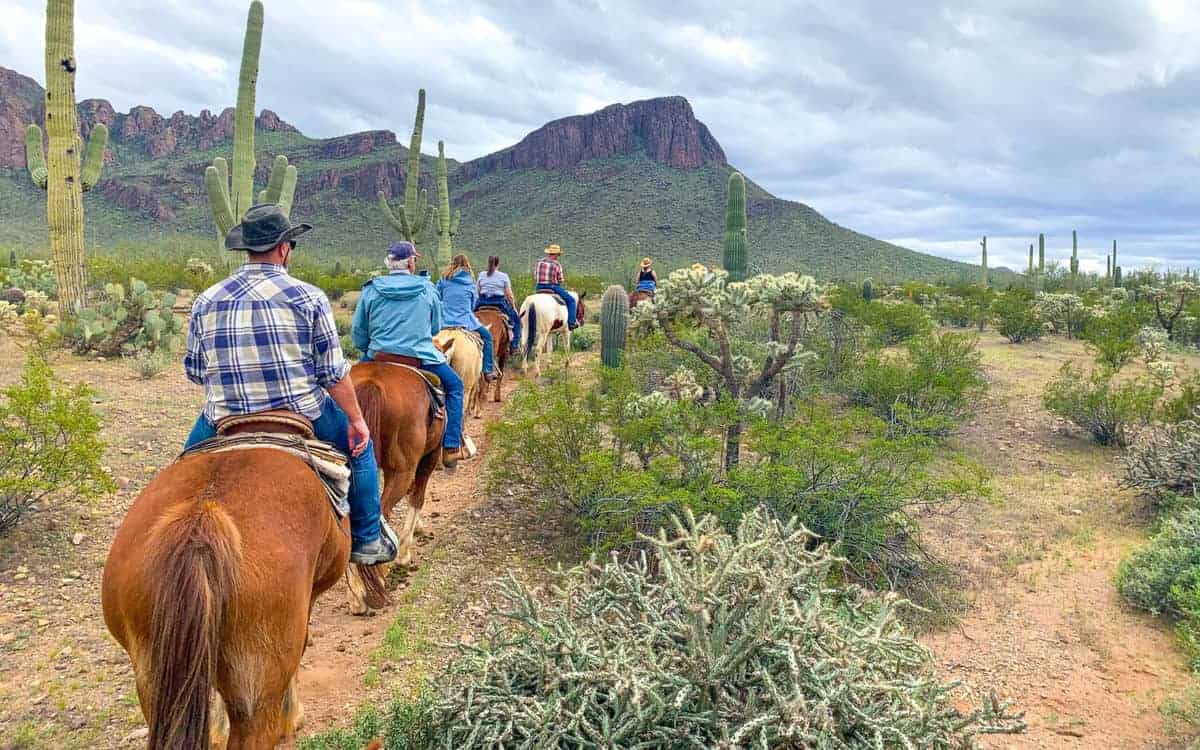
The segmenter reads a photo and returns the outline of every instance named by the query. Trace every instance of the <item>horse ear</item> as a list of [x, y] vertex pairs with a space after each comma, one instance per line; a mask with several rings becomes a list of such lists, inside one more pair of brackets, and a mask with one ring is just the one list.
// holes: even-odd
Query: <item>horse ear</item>
[[586, 296], [587, 293], [586, 290], [580, 293], [579, 298], [581, 300], [583, 300]]

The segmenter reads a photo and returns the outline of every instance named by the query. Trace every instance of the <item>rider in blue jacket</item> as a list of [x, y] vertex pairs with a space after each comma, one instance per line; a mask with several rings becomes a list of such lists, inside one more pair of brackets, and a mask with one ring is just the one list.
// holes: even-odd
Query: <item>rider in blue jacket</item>
[[494, 342], [490, 332], [473, 313], [479, 297], [470, 263], [464, 254], [454, 255], [450, 266], [443, 272], [441, 280], [437, 284], [437, 291], [443, 304], [443, 327], [458, 327], [478, 333], [483, 341], [483, 376], [489, 382], [495, 379]]

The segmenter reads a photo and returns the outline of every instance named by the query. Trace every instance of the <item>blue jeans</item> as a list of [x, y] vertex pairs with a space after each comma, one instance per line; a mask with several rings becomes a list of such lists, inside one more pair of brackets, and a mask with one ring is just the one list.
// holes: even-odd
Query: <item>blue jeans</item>
[[[332, 397], [327, 397], [320, 416], [312, 423], [317, 438], [333, 445], [349, 457], [351, 472], [349, 494], [351, 533], [354, 545], [359, 546], [373, 541], [380, 536], [380, 517], [381, 513], [379, 472], [372, 443], [357, 457], [351, 455], [348, 436], [348, 417]], [[205, 415], [201, 414], [184, 444], [186, 449], [216, 435], [216, 427]]]
[[476, 306], [476, 311], [482, 306], [494, 306], [503, 309], [509, 320], [512, 333], [511, 350], [519, 350], [522, 328], [518, 312], [504, 295], [481, 296]]
[[555, 284], [542, 284], [540, 283], [536, 285], [536, 290], [541, 291], [546, 290], [555, 292], [565, 301], [567, 309], [567, 316], [570, 329], [577, 328], [579, 324], [576, 317], [576, 302], [574, 297], [570, 294], [561, 285]]
[[436, 375], [441, 379], [446, 395], [447, 422], [443, 442], [443, 447], [449, 449], [456, 449], [462, 446], [464, 391], [463, 382], [456, 372], [446, 363], [435, 364], [422, 362], [420, 368]]
[[495, 369], [494, 354], [494, 339], [489, 329], [485, 326], [481, 326], [474, 331], [481, 336], [483, 343], [483, 360], [482, 367], [483, 373], [492, 373]]
[[653, 293], [656, 291], [656, 283], [653, 281], [640, 281], [637, 285], [637, 291]]

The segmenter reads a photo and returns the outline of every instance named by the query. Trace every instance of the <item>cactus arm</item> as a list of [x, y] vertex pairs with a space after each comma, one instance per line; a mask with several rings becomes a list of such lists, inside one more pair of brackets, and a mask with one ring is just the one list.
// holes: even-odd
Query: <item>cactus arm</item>
[[82, 187], [85, 192], [90, 190], [98, 183], [104, 162], [104, 156], [109, 136], [109, 131], [103, 123], [96, 125], [89, 136], [81, 174]]
[[232, 173], [233, 180], [230, 192], [231, 205], [235, 218], [239, 220], [252, 203], [254, 198], [253, 182], [256, 164], [254, 152], [255, 98], [263, 29], [264, 12], [262, 2], [254, 0], [249, 7], [240, 73], [236, 108]]
[[43, 133], [40, 127], [35, 124], [31, 124], [27, 128], [25, 134], [26, 160], [28, 171], [33, 184], [38, 188], [46, 189], [48, 181], [48, 173], [43, 145]]
[[224, 159], [217, 158], [205, 171], [205, 182], [210, 204], [219, 234], [223, 237], [237, 224], [230, 202], [226, 179], [222, 177], [228, 174]]
[[290, 215], [294, 201], [295, 194], [298, 180], [298, 172], [295, 166], [289, 164], [284, 171], [284, 175], [277, 203], [283, 211], [285, 215]]
[[277, 155], [274, 160], [270, 173], [267, 189], [261, 193], [260, 203], [269, 203], [278, 204], [288, 166], [288, 158], [283, 155]]
[[456, 209], [451, 220], [449, 234], [453, 237], [457, 235], [461, 217], [461, 211]]
[[402, 208], [398, 215], [393, 211], [388, 203], [386, 195], [381, 191], [377, 193], [378, 204], [382, 212], [389, 223], [400, 235], [403, 239], [409, 236], [407, 223]]

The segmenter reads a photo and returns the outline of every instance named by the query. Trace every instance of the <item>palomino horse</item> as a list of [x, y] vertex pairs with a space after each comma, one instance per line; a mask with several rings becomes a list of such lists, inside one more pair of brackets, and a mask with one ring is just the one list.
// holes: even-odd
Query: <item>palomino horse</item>
[[[511, 341], [507, 315], [502, 311], [492, 308], [485, 307], [478, 310], [476, 314], [479, 319], [491, 332], [494, 346], [493, 351], [496, 370], [496, 378], [493, 382], [493, 402], [497, 403], [501, 402], [501, 388], [509, 355]], [[486, 399], [487, 383], [481, 378], [476, 403]]]
[[644, 290], [636, 290], [628, 294], [629, 305], [630, 311], [642, 302], [652, 300], [654, 297], [652, 293]]
[[[383, 519], [389, 518], [400, 501], [407, 498], [405, 522], [399, 531], [398, 563], [407, 566], [413, 563], [413, 537], [420, 524], [428, 482], [439, 461], [445, 426], [445, 418], [434, 418], [432, 400], [422, 376], [409, 367], [383, 362], [360, 362], [351, 369], [357, 397], [374, 444], [377, 461], [384, 477], [381, 501]], [[374, 574], [386, 577], [386, 566], [351, 566], [353, 574], [348, 577], [351, 613], [365, 615], [374, 604], [371, 597]]]
[[463, 381], [464, 407], [464, 415], [469, 414], [476, 418], [481, 418], [481, 408], [478, 397], [478, 392], [482, 381], [482, 351], [474, 336], [459, 328], [449, 328], [438, 332], [433, 338], [434, 345], [445, 354], [449, 364]]
[[317, 597], [333, 585], [346, 569], [350, 546], [348, 520], [338, 521], [331, 509], [324, 485], [302, 458], [267, 447], [227, 452], [188, 455], [166, 468], [137, 496], [114, 539], [103, 573], [102, 602], [106, 626], [131, 657], [141, 709], [149, 727], [149, 750], [208, 750], [210, 745], [237, 750], [268, 750], [299, 727], [303, 712], [296, 695], [295, 676], [307, 642], [309, 613]]
[[[569, 357], [571, 341], [571, 332], [567, 322], [567, 307], [560, 303], [554, 294], [536, 292], [525, 298], [520, 309], [520, 315], [526, 336], [524, 344], [526, 366], [532, 359], [535, 377], [541, 377], [541, 357], [553, 350], [552, 332], [560, 334], [563, 338], [563, 346]], [[587, 293], [579, 294], [568, 291], [577, 302], [577, 319], [582, 320], [585, 314], [584, 298]]]

